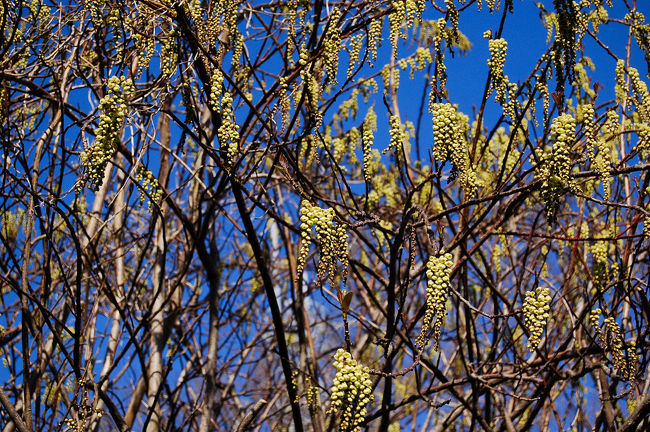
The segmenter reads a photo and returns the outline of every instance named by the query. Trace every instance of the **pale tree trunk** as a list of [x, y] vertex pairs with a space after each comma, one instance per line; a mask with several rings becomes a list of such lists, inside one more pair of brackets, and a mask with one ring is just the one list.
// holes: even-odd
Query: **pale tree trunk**
[[[151, 417], [146, 426], [146, 432], [156, 432], [160, 430], [161, 414], [159, 399], [161, 387], [163, 382], [163, 364], [162, 353], [164, 345], [164, 310], [166, 291], [164, 270], [165, 256], [165, 220], [168, 206], [163, 200], [160, 204], [160, 213], [157, 218], [153, 246], [154, 264], [152, 278], [152, 291], [155, 295], [152, 308], [150, 344], [150, 355], [146, 373], [147, 379], [147, 394], [148, 406]], [[160, 167], [158, 181], [163, 188], [167, 187], [169, 174], [169, 146], [170, 140], [169, 119], [167, 115], [161, 114], [159, 123], [160, 137]], [[163, 112], [169, 109], [171, 99], [167, 98], [164, 103]]]
[[603, 421], [606, 430], [613, 430], [615, 423], [616, 414], [614, 405], [612, 403], [612, 399], [609, 390], [606, 372], [602, 368], [594, 372], [597, 374], [597, 385], [599, 389], [599, 396], [602, 402], [601, 415], [605, 415]]
[[[15, 418], [18, 424], [18, 428], [19, 432], [25, 432], [29, 430], [20, 416], [19, 411], [22, 410], [23, 404], [21, 398], [18, 398], [14, 406], [6, 395], [3, 390], [0, 386], [0, 400], [5, 410], [10, 414], [10, 418]], [[2, 430], [2, 432], [14, 432], [16, 429], [16, 423], [13, 421], [9, 421]]]
[[22, 253], [21, 280], [20, 285], [22, 291], [20, 295], [22, 332], [22, 339], [21, 343], [23, 368], [23, 411], [24, 427], [29, 431], [33, 430], [33, 422], [31, 406], [32, 398], [30, 386], [32, 381], [30, 375], [31, 370], [29, 338], [29, 324], [32, 320], [30, 309], [26, 293], [32, 292], [28, 275], [32, 249], [32, 232], [34, 228], [35, 196], [39, 191], [35, 188], [38, 183], [40, 164], [44, 147], [55, 130], [59, 130], [62, 112], [58, 110], [51, 123], [37, 143], [34, 158], [32, 173], [30, 180], [33, 194], [29, 198], [25, 219], [24, 231], [25, 241]]
[[144, 378], [145, 377], [141, 377], [133, 390], [131, 399], [124, 418], [125, 423], [128, 429], [131, 429], [135, 421], [138, 411], [140, 405], [145, 392], [146, 382]]
[[[115, 265], [116, 273], [115, 278], [117, 287], [113, 290], [113, 294], [120, 307], [123, 305], [123, 291], [126, 281], [124, 258], [125, 253], [122, 243], [123, 213], [125, 206], [125, 187], [120, 187], [115, 199], [115, 211], [113, 221], [113, 235], [115, 239], [116, 246], [115, 251], [116, 258]], [[104, 391], [107, 390], [110, 379], [107, 375], [110, 371], [119, 340], [122, 322], [119, 310], [115, 307], [111, 315], [112, 321], [108, 344], [105, 352], [103, 365], [100, 375], [100, 381], [104, 380], [100, 388]], [[94, 413], [90, 431], [96, 431], [99, 425], [99, 418]], [[102, 399], [98, 399], [96, 407], [96, 411], [101, 411], [104, 406]], [[122, 185], [124, 177], [121, 173], [118, 176], [118, 184]]]
[[199, 430], [199, 432], [207, 432], [212, 429], [210, 425], [214, 409], [216, 390], [216, 378], [218, 354], [218, 343], [219, 315], [218, 304], [219, 296], [218, 291], [220, 283], [221, 272], [219, 270], [218, 280], [213, 281], [209, 281], [209, 327], [208, 350], [207, 358], [204, 368], [204, 375], [206, 379], [206, 387], [201, 410], [202, 415]]
[[[154, 268], [152, 278], [152, 287], [155, 297], [152, 309], [150, 346], [150, 358], [147, 369], [137, 383], [133, 391], [124, 419], [126, 425], [130, 429], [135, 422], [143, 398], [146, 392], [149, 405], [148, 409], [152, 414], [146, 428], [147, 432], [160, 430], [161, 415], [159, 403], [154, 401], [159, 397], [159, 393], [162, 383], [162, 352], [165, 341], [168, 335], [164, 321], [165, 311], [165, 301], [169, 295], [172, 306], [179, 307], [181, 302], [183, 283], [179, 283], [173, 293], [168, 293], [163, 283], [165, 277], [162, 273], [164, 266], [164, 234], [161, 219], [156, 222], [154, 245]], [[170, 140], [169, 117], [162, 115], [159, 122], [161, 155], [160, 162], [160, 170], [158, 179], [161, 185], [166, 188], [169, 176]], [[198, 202], [198, 196], [202, 190], [198, 187], [193, 189], [188, 199], [190, 208], [194, 208], [194, 203]], [[164, 220], [169, 206], [163, 201], [160, 206], [160, 217]], [[200, 148], [197, 160], [198, 165], [202, 166], [203, 152]], [[169, 108], [171, 101], [167, 98], [163, 111]], [[200, 179], [196, 180], [201, 185]]]
[[154, 269], [152, 277], [152, 289], [155, 297], [152, 309], [150, 347], [150, 352], [149, 361], [147, 365], [147, 377], [148, 383], [147, 390], [147, 394], [149, 409], [151, 416], [146, 428], [146, 432], [158, 432], [160, 423], [160, 406], [157, 400], [159, 396], [159, 391], [162, 384], [162, 352], [163, 346], [164, 292], [163, 267], [165, 258], [164, 253], [163, 220], [159, 219], [156, 223], [156, 233], [154, 243], [154, 252], [155, 260]]
[[[91, 271], [93, 256], [91, 244], [97, 240], [95, 237], [101, 225], [105, 223], [101, 217], [102, 210], [107, 193], [110, 188], [113, 169], [113, 163], [109, 162], [105, 169], [102, 183], [99, 189], [95, 194], [86, 231], [87, 237], [83, 238], [81, 242], [87, 258], [86, 267], [86, 271]], [[94, 367], [92, 355], [92, 350], [94, 342], [96, 319], [100, 302], [96, 297], [90, 317], [91, 321], [84, 326], [87, 330], [84, 335], [84, 366], [91, 374]], [[81, 309], [81, 304], [77, 306]], [[77, 335], [78, 339], [82, 335]]]
[[[217, 391], [217, 370], [218, 348], [219, 312], [218, 306], [219, 298], [219, 288], [221, 284], [221, 268], [220, 257], [216, 245], [211, 245], [210, 252], [206, 250], [204, 239], [198, 239], [199, 255], [205, 267], [207, 280], [209, 287], [209, 322], [208, 351], [203, 370], [205, 381], [205, 391], [203, 396], [200, 410], [201, 414], [201, 419], [198, 432], [207, 432], [214, 429], [210, 425], [214, 414]], [[197, 151], [197, 157], [193, 166], [194, 178], [189, 199], [191, 219], [195, 227], [199, 225], [200, 205], [200, 195], [205, 186], [201, 180], [205, 167], [204, 162], [205, 154], [204, 147], [214, 139], [214, 135], [210, 134], [206, 138], [207, 142], [200, 145]], [[211, 119], [211, 112], [206, 108], [201, 115], [206, 123]]]

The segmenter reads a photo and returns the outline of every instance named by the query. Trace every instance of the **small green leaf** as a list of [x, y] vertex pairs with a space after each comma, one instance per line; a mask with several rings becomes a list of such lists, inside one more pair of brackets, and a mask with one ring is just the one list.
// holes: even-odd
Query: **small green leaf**
[[342, 293], [343, 294], [342, 299], [340, 299], [341, 306], [344, 313], [347, 313], [350, 304], [353, 296], [353, 293], [349, 291], [343, 290]]

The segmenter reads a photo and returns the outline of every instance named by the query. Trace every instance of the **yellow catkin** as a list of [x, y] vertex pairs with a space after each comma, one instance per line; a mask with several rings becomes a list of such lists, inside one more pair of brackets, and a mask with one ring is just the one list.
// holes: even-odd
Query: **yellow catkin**
[[526, 292], [524, 300], [523, 308], [525, 324], [530, 333], [528, 341], [528, 348], [532, 353], [539, 344], [543, 332], [550, 315], [550, 306], [551, 298], [549, 288], [538, 287], [535, 292], [531, 291]]
[[549, 115], [550, 103], [550, 93], [548, 88], [548, 84], [546, 78], [542, 76], [537, 76], [537, 80], [535, 86], [536, 90], [540, 93], [540, 96], [542, 100], [543, 105], [543, 109], [544, 121], [548, 119]]
[[550, 154], [547, 154], [544, 161], [536, 169], [536, 174], [542, 181], [541, 193], [546, 207], [546, 216], [549, 221], [554, 221], [561, 202], [561, 196], [565, 187], [569, 185], [571, 164], [570, 163], [569, 152], [575, 138], [575, 131], [576, 125], [575, 120], [570, 114], [563, 114], [553, 119], [551, 126], [551, 136], [552, 146]]
[[501, 258], [503, 255], [503, 250], [500, 244], [496, 243], [493, 249], [492, 258], [491, 257], [492, 264], [497, 275], [501, 274]]
[[373, 19], [369, 27], [367, 44], [368, 48], [368, 56], [370, 60], [369, 62], [371, 67], [373, 66], [377, 59], [377, 48], [381, 41], [381, 35], [383, 23], [383, 16]]
[[292, 64], [292, 55], [295, 50], [296, 30], [296, 20], [298, 4], [298, 0], [289, 0], [287, 4], [287, 10], [285, 16], [288, 23], [287, 46], [285, 54], [285, 59], [288, 64]]
[[223, 89], [223, 84], [224, 78], [223, 74], [220, 69], [215, 69], [211, 75], [210, 86], [210, 107], [215, 111], [219, 112], [219, 103], [222, 95]]
[[593, 258], [592, 269], [592, 273], [596, 287], [597, 285], [601, 290], [607, 282], [607, 274], [608, 266], [607, 268], [608, 256], [608, 241], [598, 241], [593, 245], [591, 247], [591, 253]]
[[400, 81], [400, 70], [397, 68], [392, 68], [388, 65], [385, 65], [381, 71], [382, 80], [384, 88], [384, 94], [389, 96], [390, 91], [395, 92], [398, 90]]
[[217, 132], [221, 148], [225, 153], [225, 160], [228, 167], [232, 166], [235, 160], [239, 147], [239, 129], [234, 119], [234, 113], [232, 104], [233, 100], [231, 94], [227, 92], [223, 95], [221, 102], [222, 116], [222, 123]]
[[452, 29], [452, 34], [456, 42], [458, 41], [459, 33], [459, 28], [458, 30], [459, 22], [459, 13], [454, 4], [454, 0], [445, 0], [445, 4], [447, 11], [448, 20], [451, 25]]
[[[300, 72], [300, 74], [302, 81], [302, 90], [306, 95], [307, 105], [311, 110], [311, 112], [315, 119], [314, 130], [321, 127], [323, 115], [319, 108], [320, 102], [322, 96], [321, 75], [317, 70], [316, 73], [312, 73], [309, 68], [305, 67], [308, 63], [309, 57], [309, 53], [304, 44], [301, 47], [299, 55], [300, 57], [299, 64], [304, 67]], [[333, 59], [328, 60], [331, 67], [333, 64]], [[337, 53], [336, 64], [336, 68], [338, 68], [338, 55]]]
[[506, 57], [508, 44], [506, 40], [502, 38], [498, 39], [489, 40], [488, 45], [490, 57], [487, 61], [488, 66], [490, 70], [490, 77], [491, 79], [489, 92], [496, 90], [497, 94], [496, 98], [499, 101], [505, 99], [506, 81], [504, 71]]
[[457, 112], [455, 107], [452, 104], [432, 103], [434, 147], [433, 152], [433, 157], [440, 162], [444, 162], [449, 159], [458, 172], [459, 180], [461, 187], [467, 194], [472, 195], [476, 193], [478, 186], [478, 180], [476, 175], [471, 166], [467, 145], [466, 135], [469, 128], [467, 117]]
[[331, 390], [331, 406], [327, 413], [336, 413], [339, 420], [339, 431], [354, 432], [362, 431], [360, 425], [364, 420], [367, 410], [367, 405], [375, 399], [372, 393], [372, 382], [369, 376], [369, 369], [360, 364], [346, 351], [339, 348], [334, 356], [334, 366], [337, 370]]
[[447, 81], [446, 67], [444, 62], [445, 56], [445, 52], [442, 46], [442, 41], [445, 30], [446, 21], [442, 18], [440, 18], [432, 24], [434, 31], [432, 38], [432, 51], [435, 57], [435, 65], [434, 72], [431, 77], [429, 99], [429, 110], [432, 111], [432, 105], [439, 99], [439, 95], [445, 94], [446, 90], [446, 79]]
[[403, 24], [406, 19], [406, 7], [404, 2], [400, 0], [392, 1], [393, 12], [389, 14], [390, 39], [392, 47], [392, 56], [397, 58], [397, 48], [400, 37], [404, 37], [406, 36], [402, 31]]
[[632, 382], [636, 381], [636, 376], [638, 365], [638, 358], [636, 352], [636, 341], [631, 341], [626, 351], [625, 350], [620, 328], [614, 317], [605, 317], [602, 328], [600, 324], [600, 317], [603, 311], [599, 308], [593, 310], [589, 316], [589, 320], [596, 333], [596, 339], [603, 350], [611, 352], [613, 366], [617, 370], [624, 380]]
[[375, 174], [378, 167], [373, 153], [374, 133], [377, 129], [377, 117], [372, 106], [370, 107], [362, 125], [362, 140], [363, 162], [363, 172], [365, 180], [370, 183], [374, 174]]
[[579, 106], [579, 110], [582, 114], [582, 120], [584, 125], [585, 139], [588, 154], [592, 161], [592, 168], [598, 175], [599, 180], [603, 183], [604, 200], [608, 200], [611, 192], [611, 179], [609, 173], [609, 166], [611, 162], [611, 156], [606, 144], [603, 140], [596, 139], [595, 135], [596, 125], [594, 119], [595, 111], [592, 103], [587, 103]]
[[314, 386], [310, 386], [307, 391], [307, 401], [310, 411], [314, 412], [318, 410], [321, 405], [320, 398], [320, 392], [318, 387]]
[[339, 21], [342, 15], [341, 11], [337, 7], [333, 7], [330, 14], [326, 32], [324, 36], [324, 62], [330, 84], [335, 85], [337, 82], [337, 77], [339, 58], [339, 54], [341, 50], [341, 34], [339, 26]]
[[95, 131], [96, 143], [81, 153], [81, 162], [84, 172], [83, 178], [78, 181], [76, 189], [80, 189], [88, 182], [93, 190], [98, 190], [102, 183], [105, 169], [107, 165], [115, 153], [121, 138], [122, 127], [127, 113], [128, 103], [135, 90], [132, 80], [123, 77], [111, 77], [108, 82], [107, 93], [101, 100], [99, 106], [100, 113], [99, 124]]
[[153, 173], [140, 164], [137, 169], [136, 177], [136, 181], [141, 184], [140, 203], [147, 201], [149, 207], [151, 207], [152, 203], [157, 203], [161, 200], [163, 193], [157, 178], [155, 177]]
[[421, 332], [416, 341], [416, 345], [423, 348], [426, 343], [429, 330], [433, 329], [434, 350], [439, 350], [439, 340], [441, 332], [441, 328], [446, 318], [446, 304], [453, 262], [451, 253], [444, 253], [442, 250], [439, 255], [430, 257], [426, 266], [427, 285], [426, 294], [426, 309]]
[[616, 80], [615, 91], [616, 97], [619, 104], [624, 104], [626, 98], [627, 92], [627, 85], [625, 79], [625, 62], [620, 58], [617, 62], [615, 70], [615, 82]]
[[350, 45], [348, 49], [349, 53], [349, 62], [348, 66], [347, 75], [348, 79], [352, 78], [356, 67], [359, 61], [359, 53], [360, 55], [363, 39], [363, 35], [359, 34], [360, 35], [353, 36], [350, 40]]
[[288, 91], [289, 88], [287, 82], [287, 78], [282, 75], [279, 79], [279, 103], [280, 107], [282, 124], [281, 128], [280, 133], [284, 133], [286, 130], [290, 122], [291, 99], [289, 98]]
[[628, 69], [628, 74], [630, 78], [631, 86], [634, 93], [634, 99], [640, 118], [646, 123], [650, 122], [650, 94], [644, 81], [640, 78], [640, 74], [636, 68], [630, 67]]
[[174, 74], [178, 61], [178, 41], [177, 43], [178, 32], [173, 28], [164, 39], [161, 45], [160, 62], [160, 69], [163, 77], [169, 78]]
[[300, 229], [302, 240], [299, 255], [296, 276], [300, 277], [303, 271], [311, 242], [311, 231], [314, 226], [321, 249], [317, 272], [319, 280], [329, 275], [332, 280], [336, 274], [336, 260], [340, 261], [342, 266], [341, 273], [344, 281], [347, 275], [348, 265], [348, 235], [343, 224], [334, 222], [334, 208], [323, 209], [304, 200], [301, 203]]
[[384, 150], [384, 152], [389, 151], [398, 154], [401, 150], [405, 139], [408, 139], [408, 137], [405, 133], [400, 120], [399, 116], [395, 115], [391, 115], [389, 120], [390, 124], [390, 128], [389, 132], [390, 136], [390, 142], [388, 148]]

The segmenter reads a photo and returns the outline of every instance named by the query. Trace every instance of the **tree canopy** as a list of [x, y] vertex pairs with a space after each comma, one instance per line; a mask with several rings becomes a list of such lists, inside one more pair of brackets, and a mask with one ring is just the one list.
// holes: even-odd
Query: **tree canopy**
[[650, 319], [650, 94], [646, 82], [650, 64], [650, 31], [645, 0], [558, 0], [538, 2], [508, 0], [280, 1], [200, 0], [4, 0], [0, 6], [0, 185], [0, 424], [2, 432], [63, 431], [432, 431], [641, 431], [650, 427], [649, 325]]

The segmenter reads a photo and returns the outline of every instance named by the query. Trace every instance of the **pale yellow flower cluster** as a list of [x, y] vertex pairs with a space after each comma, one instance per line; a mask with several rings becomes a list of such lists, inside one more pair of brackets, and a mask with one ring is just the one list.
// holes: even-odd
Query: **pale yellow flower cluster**
[[625, 380], [635, 382], [638, 362], [638, 358], [636, 352], [636, 343], [634, 340], [630, 341], [626, 355], [619, 325], [616, 321], [614, 317], [610, 316], [605, 318], [601, 329], [599, 322], [602, 310], [598, 308], [591, 311], [590, 322], [596, 332], [598, 342], [604, 351], [610, 351], [612, 355], [612, 363]]
[[497, 100], [501, 100], [505, 99], [505, 95], [507, 78], [504, 74], [504, 70], [508, 44], [506, 40], [502, 38], [498, 39], [489, 40], [488, 47], [490, 53], [490, 57], [487, 61], [491, 76], [491, 81], [490, 92], [496, 89], [497, 95]]
[[466, 134], [469, 128], [467, 121], [467, 117], [457, 112], [455, 107], [452, 104], [432, 103], [434, 145], [433, 154], [434, 159], [443, 162], [449, 159], [458, 172], [461, 187], [467, 194], [471, 195], [475, 194], [478, 187], [478, 180], [476, 174], [472, 169], [468, 152]]
[[300, 228], [301, 232], [302, 242], [299, 254], [296, 276], [300, 277], [305, 265], [311, 242], [311, 231], [312, 227], [316, 227], [317, 239], [319, 240], [321, 248], [320, 258], [317, 271], [320, 280], [327, 275], [333, 279], [336, 273], [335, 264], [337, 258], [342, 264], [342, 274], [345, 279], [347, 274], [348, 262], [348, 235], [343, 224], [334, 223], [334, 208], [323, 209], [310, 203], [309, 201], [303, 200], [301, 204]]
[[219, 68], [215, 68], [212, 73], [210, 83], [210, 107], [215, 111], [219, 111], [219, 105], [223, 90], [223, 84], [224, 78], [223, 74]]
[[140, 195], [140, 201], [143, 202], [149, 197], [148, 205], [151, 206], [152, 203], [158, 203], [162, 197], [163, 192], [157, 179], [152, 172], [140, 164], [137, 169], [136, 179], [141, 185], [142, 191]]
[[234, 120], [233, 99], [230, 93], [226, 92], [223, 96], [221, 102], [221, 107], [222, 123], [217, 132], [221, 148], [226, 152], [226, 164], [231, 167], [235, 160], [239, 147], [239, 142], [240, 136], [238, 127]]
[[405, 140], [408, 140], [408, 133], [404, 129], [401, 123], [399, 116], [395, 115], [391, 115], [389, 120], [390, 124], [390, 128], [389, 132], [390, 136], [390, 142], [388, 148], [384, 150], [384, 154], [387, 151], [391, 151], [399, 155]]
[[81, 161], [84, 171], [84, 179], [77, 182], [77, 189], [82, 188], [87, 181], [93, 190], [98, 190], [102, 183], [105, 169], [108, 163], [114, 155], [120, 141], [122, 128], [128, 110], [128, 102], [132, 96], [135, 88], [131, 79], [113, 76], [108, 80], [107, 93], [101, 100], [99, 106], [100, 113], [99, 124], [95, 131], [96, 143], [81, 153]]
[[356, 362], [348, 352], [342, 349], [338, 349], [334, 357], [334, 366], [337, 370], [332, 387], [331, 406], [328, 413], [339, 413], [340, 422], [339, 425], [339, 430], [349, 432], [359, 432], [361, 429], [360, 425], [363, 421], [367, 412], [366, 406], [374, 400], [374, 396], [372, 393], [372, 382], [369, 377], [369, 369]]
[[546, 155], [544, 162], [537, 166], [536, 171], [536, 175], [543, 180], [541, 193], [546, 207], [546, 213], [548, 221], [554, 221], [557, 212], [560, 206], [560, 199], [564, 188], [569, 185], [571, 167], [570, 162], [569, 153], [575, 137], [576, 121], [570, 114], [563, 114], [553, 119], [551, 126], [551, 136], [552, 146], [550, 154]]
[[442, 252], [437, 256], [431, 256], [428, 261], [426, 274], [427, 278], [426, 301], [426, 309], [421, 333], [415, 343], [422, 348], [427, 342], [427, 334], [430, 328], [433, 327], [434, 350], [439, 349], [439, 341], [442, 325], [446, 317], [446, 304], [453, 262], [451, 253], [446, 253]]
[[348, 49], [349, 55], [349, 62], [348, 66], [347, 75], [348, 79], [352, 78], [357, 64], [359, 60], [359, 54], [360, 54], [363, 42], [363, 35], [359, 34], [352, 37], [351, 36]]
[[368, 32], [367, 47], [368, 45], [368, 55], [371, 60], [369, 65], [372, 67], [374, 62], [377, 60], [377, 51], [378, 43], [381, 38], [381, 33], [383, 25], [383, 17], [380, 17], [373, 20], [370, 25]]
[[324, 36], [324, 62], [330, 84], [335, 85], [337, 82], [337, 75], [339, 59], [339, 54], [341, 50], [341, 34], [339, 26], [339, 21], [342, 14], [340, 10], [335, 6], [330, 13], [329, 20], [326, 32]]
[[375, 149], [373, 149], [374, 139], [374, 133], [377, 129], [377, 117], [372, 106], [370, 107], [362, 125], [362, 139], [363, 163], [363, 168], [364, 178], [369, 184], [372, 180], [372, 176], [376, 173], [378, 168], [379, 152]]
[[525, 324], [530, 333], [528, 341], [528, 348], [532, 353], [541, 341], [541, 337], [549, 317], [550, 317], [550, 306], [551, 298], [549, 288], [538, 287], [535, 292], [531, 291], [526, 292], [524, 302], [523, 308]]

